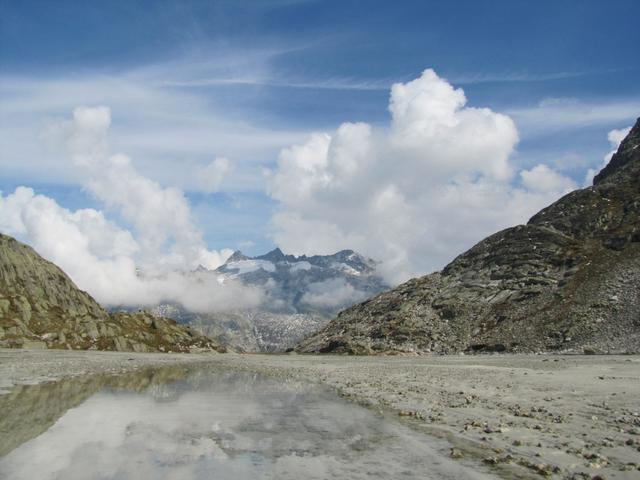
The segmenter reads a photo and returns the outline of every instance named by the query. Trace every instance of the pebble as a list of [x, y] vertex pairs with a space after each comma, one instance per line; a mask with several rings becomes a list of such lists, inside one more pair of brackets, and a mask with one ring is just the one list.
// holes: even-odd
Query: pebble
[[461, 458], [464, 456], [462, 452], [458, 449], [454, 448], [451, 448], [450, 451], [450, 457], [453, 458]]

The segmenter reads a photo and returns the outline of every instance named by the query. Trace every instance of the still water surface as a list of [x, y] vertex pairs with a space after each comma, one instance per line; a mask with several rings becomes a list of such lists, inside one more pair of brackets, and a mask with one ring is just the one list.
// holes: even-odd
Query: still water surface
[[149, 371], [126, 376], [68, 380], [47, 385], [20, 387], [8, 395], [0, 396], [0, 407], [4, 417], [0, 422], [0, 434], [5, 438], [0, 445], [0, 478], [13, 480], [162, 479], [172, 480], [195, 479], [444, 479], [487, 478], [485, 474], [448, 458], [447, 445], [347, 401], [316, 385], [246, 374], [172, 368]]

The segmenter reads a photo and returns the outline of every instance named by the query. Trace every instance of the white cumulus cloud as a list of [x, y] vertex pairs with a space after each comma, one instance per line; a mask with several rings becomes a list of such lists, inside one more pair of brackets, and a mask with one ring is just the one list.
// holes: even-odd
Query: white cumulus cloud
[[447, 261], [488, 234], [505, 227], [525, 221], [539, 209], [576, 186], [573, 182], [548, 166], [541, 164], [528, 171], [517, 172], [510, 159], [518, 140], [518, 129], [509, 117], [486, 108], [469, 107], [463, 89], [456, 89], [432, 70], [425, 70], [417, 80], [392, 86], [389, 104], [391, 122], [387, 128], [375, 128], [365, 123], [344, 123], [334, 132], [313, 134], [306, 143], [292, 146], [281, 151], [276, 168], [267, 174], [267, 192], [280, 204], [271, 221], [273, 239], [285, 250], [294, 253], [329, 253], [346, 247], [383, 261], [382, 268], [389, 281], [395, 282], [442, 267]]
[[200, 189], [208, 193], [216, 192], [231, 169], [231, 163], [226, 157], [218, 157], [205, 166], [198, 169], [197, 172], [197, 182]]
[[360, 291], [344, 280], [345, 279], [331, 279], [310, 284], [308, 290], [301, 298], [301, 302], [317, 308], [333, 308], [347, 306], [364, 299], [368, 296], [366, 292]]
[[107, 134], [112, 120], [109, 107], [76, 107], [72, 119], [53, 126], [51, 131], [67, 144], [73, 161], [87, 190], [103, 203], [107, 209], [117, 211], [134, 229], [129, 231], [108, 220], [103, 212], [92, 209], [82, 209], [73, 212], [62, 207], [54, 200], [25, 187], [18, 187], [13, 193], [0, 197], [0, 230], [15, 235], [33, 245], [39, 253], [62, 268], [80, 288], [86, 290], [99, 301], [109, 305], [151, 305], [164, 301], [177, 302], [194, 311], [211, 311], [255, 306], [261, 301], [262, 293], [229, 281], [221, 284], [213, 273], [196, 274], [190, 271], [201, 265], [212, 270], [223, 263], [233, 250], [212, 251], [206, 247], [200, 229], [195, 225], [187, 199], [179, 189], [163, 186], [139, 173], [126, 155], [109, 153]]
[[539, 164], [531, 169], [520, 171], [523, 186], [531, 192], [566, 192], [576, 189], [577, 185], [569, 178], [559, 173], [548, 166], [543, 164]]

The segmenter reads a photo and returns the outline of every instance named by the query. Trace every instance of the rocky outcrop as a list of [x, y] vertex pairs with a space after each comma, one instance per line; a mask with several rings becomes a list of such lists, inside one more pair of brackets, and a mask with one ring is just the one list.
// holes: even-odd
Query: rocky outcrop
[[415, 279], [342, 312], [326, 327], [300, 344], [297, 349], [303, 352], [367, 353], [422, 352], [448, 353], [490, 351], [511, 351], [640, 352], [640, 123], [639, 119], [608, 165], [595, 178], [593, 186], [570, 193], [532, 217], [529, 222], [494, 234], [461, 255], [439, 272]]
[[83, 349], [113, 350], [145, 352], [150, 351], [164, 351], [185, 352], [200, 349], [214, 349], [218, 346], [210, 339], [170, 319], [157, 317], [145, 312], [108, 314], [89, 294], [78, 289], [68, 276], [56, 266], [42, 258], [31, 248], [6, 235], [0, 234], [0, 347]]

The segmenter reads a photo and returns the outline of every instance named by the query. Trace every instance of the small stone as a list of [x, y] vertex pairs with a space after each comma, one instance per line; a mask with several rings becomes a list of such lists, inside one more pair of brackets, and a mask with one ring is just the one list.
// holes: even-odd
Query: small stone
[[461, 458], [463, 457], [463, 453], [458, 449], [454, 448], [451, 448], [450, 451], [450, 457], [453, 458]]
[[538, 473], [545, 476], [550, 476], [553, 471], [552, 467], [546, 464], [540, 463], [541, 464], [537, 464], [533, 465], [533, 469]]

